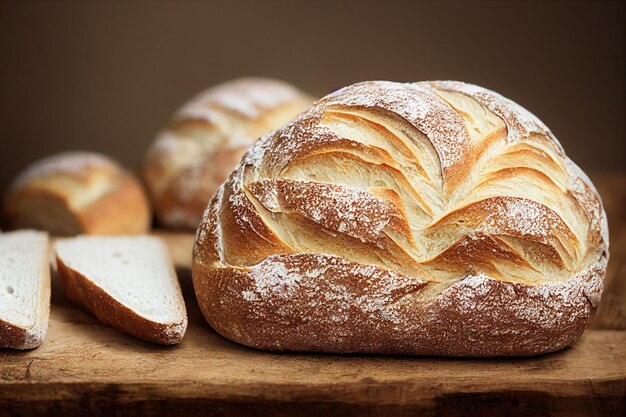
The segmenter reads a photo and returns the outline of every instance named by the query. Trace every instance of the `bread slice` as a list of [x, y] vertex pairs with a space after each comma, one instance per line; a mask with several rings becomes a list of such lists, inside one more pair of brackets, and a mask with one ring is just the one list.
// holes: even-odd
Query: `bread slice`
[[44, 339], [47, 330], [50, 307], [50, 266], [48, 258], [48, 236], [45, 232], [27, 231], [18, 231], [7, 233], [0, 233], [0, 347], [18, 349], [32, 349], [40, 346]]
[[184, 301], [171, 258], [165, 245], [159, 238], [147, 236], [96, 237], [81, 236], [79, 237], [59, 240], [56, 244], [56, 256], [59, 276], [64, 284], [66, 292], [69, 298], [92, 313], [102, 322], [118, 330], [149, 342], [169, 345], [179, 343], [183, 338], [187, 325], [187, 316]]

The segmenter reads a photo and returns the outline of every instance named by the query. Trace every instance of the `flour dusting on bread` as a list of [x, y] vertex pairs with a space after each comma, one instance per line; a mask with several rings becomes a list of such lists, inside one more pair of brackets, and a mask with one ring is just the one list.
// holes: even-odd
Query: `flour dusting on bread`
[[194, 249], [193, 279], [200, 306], [209, 323], [222, 335], [245, 344], [265, 349], [424, 354], [467, 356], [529, 355], [557, 350], [575, 341], [589, 324], [599, 301], [608, 257], [608, 234], [600, 197], [582, 171], [567, 158], [552, 132], [537, 118], [517, 104], [487, 89], [458, 82], [437, 81], [416, 83], [366, 82], [347, 87], [320, 100], [313, 108], [281, 128], [262, 137], [244, 157], [205, 213]]

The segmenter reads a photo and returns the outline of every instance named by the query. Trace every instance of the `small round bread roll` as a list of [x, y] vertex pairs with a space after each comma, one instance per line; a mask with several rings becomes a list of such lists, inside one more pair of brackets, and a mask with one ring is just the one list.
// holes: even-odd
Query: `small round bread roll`
[[415, 83], [367, 82], [347, 87], [323, 99], [292, 122], [258, 140], [212, 200], [197, 233], [193, 258], [193, 281], [198, 301], [205, 318], [220, 334], [236, 342], [261, 349], [468, 356], [531, 355], [559, 350], [576, 340], [587, 327], [600, 301], [608, 257], [608, 229], [601, 199], [587, 176], [567, 157], [557, 139], [541, 121], [519, 105], [490, 90], [461, 82], [440, 81]]
[[222, 84], [203, 92], [181, 108], [158, 136], [148, 153], [145, 165], [144, 175], [158, 220], [161, 225], [173, 228], [196, 229], [209, 200], [215, 191], [239, 162], [242, 156], [252, 143], [262, 135], [282, 125], [312, 105], [314, 99], [285, 82], [260, 78], [244, 78]]
[[85, 152], [67, 152], [48, 157], [26, 168], [15, 180], [4, 204], [4, 220], [8, 227], [14, 229], [31, 228], [45, 230], [54, 235], [67, 236], [82, 234], [139, 234], [147, 232], [151, 224], [151, 212], [148, 199], [138, 179], [115, 162], [100, 154]]

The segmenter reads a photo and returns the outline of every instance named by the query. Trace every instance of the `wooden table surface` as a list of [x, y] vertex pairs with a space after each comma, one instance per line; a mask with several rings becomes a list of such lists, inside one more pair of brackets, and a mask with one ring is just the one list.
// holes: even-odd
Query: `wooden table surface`
[[592, 177], [604, 199], [611, 231], [611, 259], [602, 303], [591, 329], [573, 346], [560, 352], [532, 358], [502, 359], [456, 359], [394, 356], [270, 353], [249, 349], [223, 339], [203, 320], [193, 294], [189, 269], [192, 235], [160, 232], [168, 244], [177, 265], [189, 315], [188, 333], [181, 344], [173, 347], [162, 347], [139, 341], [100, 324], [94, 317], [71, 304], [54, 281], [50, 325], [46, 340], [40, 348], [26, 352], [0, 350], [0, 415], [166, 415], [252, 416], [261, 415], [291, 416], [329, 414], [336, 415], [512, 416], [626, 416], [626, 247], [626, 182], [623, 177], [603, 175]]

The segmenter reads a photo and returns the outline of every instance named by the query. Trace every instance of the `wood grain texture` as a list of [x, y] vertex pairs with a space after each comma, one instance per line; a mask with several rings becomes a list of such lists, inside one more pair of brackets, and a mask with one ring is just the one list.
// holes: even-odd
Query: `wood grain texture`
[[[0, 414], [13, 416], [46, 415], [82, 416], [95, 414], [111, 416], [126, 415], [291, 416], [295, 415], [446, 416], [613, 416], [626, 414], [626, 332], [617, 330], [589, 330], [572, 347], [553, 354], [524, 359], [458, 359], [363, 355], [332, 355], [260, 352], [232, 343], [218, 336], [202, 318], [193, 294], [189, 270], [193, 235], [159, 232], [167, 241], [178, 269], [189, 313], [189, 331], [180, 346], [165, 347], [139, 341], [100, 324], [94, 317], [71, 304], [65, 297], [57, 282], [53, 282], [52, 309], [48, 336], [40, 348], [26, 353], [0, 349]], [[623, 306], [625, 294], [624, 235], [619, 220], [623, 214], [624, 180], [594, 178], [605, 200], [612, 230], [612, 255], [606, 293], [595, 322], [597, 329], [626, 329]], [[614, 304], [605, 303], [607, 296], [614, 297]]]
[[605, 174], [591, 176], [603, 200], [609, 223], [610, 256], [605, 283], [605, 288], [599, 308], [591, 327], [593, 329], [607, 329], [626, 330], [626, 176]]

